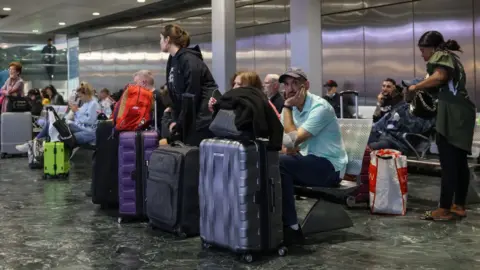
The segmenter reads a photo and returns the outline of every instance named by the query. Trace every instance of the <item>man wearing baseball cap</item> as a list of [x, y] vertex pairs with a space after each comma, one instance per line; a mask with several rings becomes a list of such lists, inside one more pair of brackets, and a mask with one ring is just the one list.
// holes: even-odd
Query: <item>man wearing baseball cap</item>
[[[341, 118], [340, 108], [341, 110], [340, 101], [340, 96], [341, 95], [337, 94], [337, 89], [338, 85], [336, 81], [332, 80], [329, 80], [323, 85], [325, 89], [326, 87], [327, 93], [322, 97], [326, 100], [327, 100], [334, 109], [337, 118]], [[350, 107], [355, 105], [351, 97], [349, 96], [344, 96], [343, 117], [346, 118], [352, 118], [355, 116], [351, 112], [349, 108]]]
[[284, 241], [289, 245], [303, 242], [303, 234], [298, 223], [294, 197], [294, 185], [322, 187], [333, 187], [338, 185], [343, 176], [348, 159], [344, 147], [338, 122], [333, 108], [326, 100], [308, 91], [310, 85], [305, 72], [298, 68], [290, 68], [279, 78], [279, 82], [284, 84], [285, 94], [285, 101], [281, 119], [284, 128], [283, 153], [280, 157], [280, 169], [282, 181], [283, 205]]

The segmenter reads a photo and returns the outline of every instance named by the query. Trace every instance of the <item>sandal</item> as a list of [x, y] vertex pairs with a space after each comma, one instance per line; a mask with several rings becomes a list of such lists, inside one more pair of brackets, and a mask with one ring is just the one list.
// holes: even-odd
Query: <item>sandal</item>
[[455, 220], [455, 216], [452, 213], [448, 212], [448, 214], [441, 215], [433, 213], [437, 210], [433, 211], [426, 211], [422, 217], [421, 218], [422, 220], [439, 221], [450, 221]]
[[454, 204], [451, 208], [450, 210], [452, 214], [453, 214], [460, 218], [464, 218], [468, 216], [467, 215], [465, 207], [464, 207], [457, 205]]

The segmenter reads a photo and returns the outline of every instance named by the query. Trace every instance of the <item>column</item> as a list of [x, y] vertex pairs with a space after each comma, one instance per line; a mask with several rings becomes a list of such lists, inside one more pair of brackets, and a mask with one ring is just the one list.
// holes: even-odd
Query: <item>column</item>
[[322, 94], [323, 85], [322, 72], [322, 39], [321, 16], [321, 1], [317, 0], [290, 0], [290, 32], [291, 54], [291, 66], [303, 69], [307, 74], [310, 84], [310, 91], [318, 95]]
[[213, 69], [212, 72], [216, 82], [218, 85], [221, 92], [223, 93], [231, 88], [230, 81], [230, 77], [236, 72], [236, 45], [235, 22], [235, 1], [229, 0], [214, 0], [212, 3], [212, 65]]

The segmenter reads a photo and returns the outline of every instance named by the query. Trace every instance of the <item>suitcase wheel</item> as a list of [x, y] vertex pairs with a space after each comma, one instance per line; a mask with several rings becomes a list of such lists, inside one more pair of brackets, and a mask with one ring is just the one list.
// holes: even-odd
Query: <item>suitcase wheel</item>
[[279, 248], [278, 251], [278, 255], [282, 257], [286, 256], [288, 252], [288, 248], [283, 246]]
[[0, 158], [2, 159], [6, 158], [7, 154], [5, 153], [1, 153]]
[[213, 246], [211, 245], [210, 244], [206, 242], [202, 239], [201, 241], [202, 245], [202, 248], [207, 249], [211, 248]]
[[187, 234], [184, 232], [180, 229], [180, 228], [176, 230], [176, 233], [179, 238], [183, 239], [187, 238]]
[[243, 253], [242, 258], [245, 262], [250, 263], [254, 261], [254, 258], [252, 254], [248, 253], [245, 254], [244, 255]]
[[345, 201], [347, 206], [350, 207], [354, 207], [356, 203], [356, 200], [354, 196], [347, 196]]

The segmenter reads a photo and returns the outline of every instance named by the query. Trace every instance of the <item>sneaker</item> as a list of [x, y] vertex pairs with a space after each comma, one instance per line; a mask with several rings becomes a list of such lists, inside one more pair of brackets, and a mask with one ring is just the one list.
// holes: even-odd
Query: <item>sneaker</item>
[[26, 143], [18, 145], [15, 146], [16, 150], [20, 152], [25, 153], [29, 151], [29, 143], [31, 142], [26, 142]]
[[70, 161], [72, 159], [75, 154], [79, 149], [79, 147], [77, 147], [73, 149], [70, 156]]
[[293, 229], [289, 226], [285, 227], [284, 228], [284, 244], [287, 246], [296, 245], [294, 244], [301, 245], [303, 244], [305, 239], [301, 228], [300, 225], [298, 230], [295, 230]]

